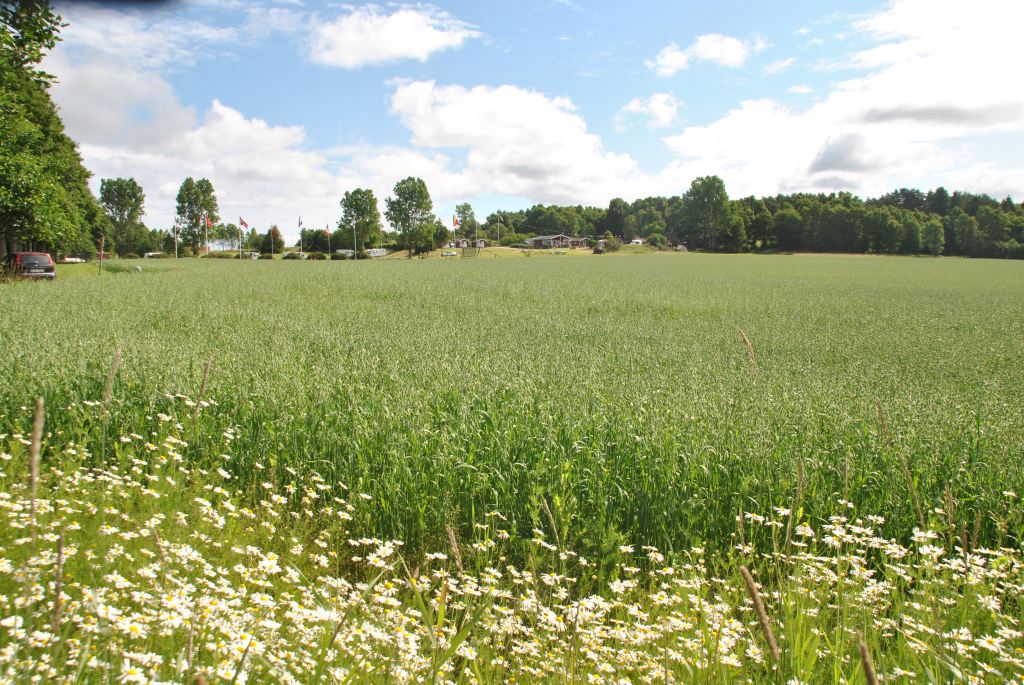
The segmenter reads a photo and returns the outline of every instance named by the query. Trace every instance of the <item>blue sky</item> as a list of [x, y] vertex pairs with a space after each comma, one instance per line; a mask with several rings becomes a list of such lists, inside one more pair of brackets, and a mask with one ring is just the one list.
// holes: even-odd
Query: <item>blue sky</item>
[[611, 198], [682, 194], [696, 175], [720, 174], [731, 195], [846, 190], [868, 197], [902, 186], [956, 188], [1024, 198], [1024, 95], [1007, 74], [1024, 62], [1017, 31], [1024, 21], [1024, 3], [1014, 0], [940, 0], [887, 0], [871, 2], [594, 2], [582, 0], [416, 4], [346, 4], [267, 0], [57, 5], [70, 25], [45, 66], [59, 78], [53, 96], [94, 177], [134, 176], [146, 189], [146, 224], [165, 229], [174, 218], [174, 194], [186, 175], [212, 180], [226, 221], [241, 217], [260, 230], [275, 222], [291, 237], [300, 214], [307, 227], [337, 222], [339, 199], [347, 189], [371, 187], [382, 204], [395, 182], [410, 174], [425, 178], [440, 217], [449, 219], [456, 203], [471, 201], [480, 220], [495, 209], [516, 209], [539, 203], [606, 205]]

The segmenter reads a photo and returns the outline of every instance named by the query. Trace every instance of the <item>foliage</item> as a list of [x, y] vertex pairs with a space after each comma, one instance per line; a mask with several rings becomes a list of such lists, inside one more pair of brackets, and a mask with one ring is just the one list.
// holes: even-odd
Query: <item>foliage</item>
[[609, 231], [604, 234], [603, 239], [605, 242], [605, 250], [609, 252], [616, 252], [620, 250], [623, 244], [621, 240], [615, 236]]
[[734, 216], [730, 210], [729, 200], [723, 181], [717, 176], [696, 178], [683, 197], [683, 219], [686, 241], [689, 246], [713, 251], [721, 248], [727, 250], [737, 249], [738, 232], [733, 223]]
[[285, 247], [284, 240], [277, 225], [272, 225], [262, 239], [259, 250], [262, 253], [279, 254], [283, 252]]
[[198, 181], [189, 176], [181, 185], [176, 198], [177, 206], [176, 212], [179, 229], [179, 239], [190, 246], [194, 254], [198, 254], [200, 247], [205, 246], [208, 229], [206, 220], [215, 225], [219, 220], [218, 205], [213, 186], [208, 179], [202, 178]]
[[648, 236], [647, 239], [648, 244], [658, 249], [662, 249], [668, 247], [668, 240], [662, 233], [653, 233]]
[[[360, 244], [364, 247], [372, 245], [379, 245], [382, 235], [382, 226], [377, 199], [371, 189], [358, 188], [346, 193], [340, 203], [343, 214], [337, 225], [337, 232], [331, 237], [335, 249], [357, 249]], [[354, 232], [356, 245], [351, 244]]]
[[108, 237], [113, 243], [113, 248], [121, 257], [130, 252], [150, 252], [150, 232], [142, 223], [141, 218], [144, 212], [144, 191], [134, 178], [101, 179], [99, 202], [106, 212], [111, 225], [111, 230]]
[[421, 252], [431, 249], [427, 245], [431, 243], [436, 219], [432, 214], [433, 205], [425, 183], [421, 178], [407, 177], [394, 185], [394, 196], [387, 198], [385, 215], [392, 227], [400, 233], [402, 249], [408, 249], [410, 257], [414, 251]]
[[470, 238], [475, 237], [479, 228], [479, 224], [476, 219], [475, 214], [470, 203], [461, 203], [456, 206], [455, 213], [459, 223], [458, 228], [454, 233]]
[[87, 185], [89, 174], [82, 164], [75, 144], [66, 134], [48, 91], [50, 77], [36, 68], [47, 50], [55, 44], [62, 21], [47, 2], [0, 2], [0, 252], [17, 249], [19, 243], [60, 253], [86, 255], [95, 252], [94, 238], [105, 233], [106, 221]]

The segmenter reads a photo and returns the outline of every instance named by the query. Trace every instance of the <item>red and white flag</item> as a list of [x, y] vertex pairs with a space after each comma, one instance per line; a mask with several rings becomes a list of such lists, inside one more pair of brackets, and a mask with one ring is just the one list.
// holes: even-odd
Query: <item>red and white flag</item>
[[212, 221], [209, 216], [210, 215], [206, 215], [205, 218], [207, 228], [213, 228], [214, 225]]
[[239, 225], [244, 228], [248, 228], [248, 225], [246, 221], [241, 217], [239, 217]]
[[453, 215], [453, 217], [452, 221], [453, 227], [458, 227], [460, 224], [460, 222], [457, 216], [458, 215]]

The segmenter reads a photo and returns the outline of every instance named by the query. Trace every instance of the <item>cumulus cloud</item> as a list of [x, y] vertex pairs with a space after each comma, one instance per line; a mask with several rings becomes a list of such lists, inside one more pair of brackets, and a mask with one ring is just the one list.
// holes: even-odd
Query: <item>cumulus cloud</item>
[[486, 191], [531, 198], [537, 201], [570, 203], [606, 201], [618, 184], [630, 182], [640, 176], [635, 161], [629, 156], [608, 151], [598, 136], [590, 131], [570, 100], [510, 85], [465, 87], [457, 85], [439, 85], [432, 81], [399, 82], [391, 99], [391, 110], [410, 131], [414, 146], [431, 149], [454, 148], [465, 151], [465, 172]]
[[645, 61], [646, 66], [656, 72], [659, 76], [668, 77], [688, 68], [693, 61], [705, 61], [727, 67], [740, 67], [745, 64], [752, 52], [761, 51], [767, 44], [759, 37], [753, 44], [733, 37], [714, 33], [698, 36], [692, 44], [684, 49], [676, 43], [671, 43], [660, 50], [655, 59]]
[[812, 88], [806, 85], [793, 85], [787, 89], [787, 92], [791, 94], [809, 94], [813, 92]]
[[310, 56], [314, 62], [349, 69], [410, 59], [425, 61], [433, 54], [443, 50], [460, 47], [464, 42], [482, 35], [470, 25], [438, 9], [428, 6], [404, 6], [388, 12], [375, 4], [351, 9], [335, 20], [320, 24], [315, 28]]
[[645, 117], [649, 128], [665, 128], [674, 125], [678, 119], [678, 112], [682, 103], [669, 93], [655, 93], [647, 98], [635, 98], [622, 107], [614, 118], [615, 127], [620, 131], [628, 128], [631, 122], [638, 117]]
[[[678, 169], [698, 164], [724, 177], [731, 192], [767, 194], [803, 189], [852, 190], [867, 194], [882, 193], [897, 185], [942, 183], [955, 188], [957, 180], [972, 179], [972, 187], [1000, 192], [1012, 184], [994, 174], [991, 167], [977, 162], [961, 142], [987, 133], [1024, 132], [1024, 92], [1006, 86], [1005, 76], [991, 65], [1024, 63], [1024, 48], [1015, 34], [1024, 17], [1024, 4], [980, 0], [966, 13], [955, 0], [893, 0], [886, 9], [858, 21], [853, 28], [875, 45], [848, 55], [841, 64], [861, 74], [835, 84], [825, 98], [806, 108], [789, 108], [773, 100], [745, 101], [708, 125], [686, 127], [681, 133], [664, 138], [666, 143], [680, 157], [673, 165]], [[789, 92], [810, 93], [806, 86], [793, 86]]]

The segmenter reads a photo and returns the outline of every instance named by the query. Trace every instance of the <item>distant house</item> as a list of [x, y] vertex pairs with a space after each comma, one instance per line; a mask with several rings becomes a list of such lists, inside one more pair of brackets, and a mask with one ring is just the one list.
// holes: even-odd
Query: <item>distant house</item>
[[644, 239], [642, 238], [635, 238], [630, 241], [630, 245], [644, 245], [645, 243]]
[[367, 248], [366, 251], [367, 255], [372, 258], [379, 258], [387, 256], [387, 250], [384, 248]]
[[487, 247], [487, 240], [480, 238], [474, 241], [474, 247], [482, 249]]
[[469, 247], [470, 243], [469, 239], [465, 238], [457, 238], [452, 240], [447, 243], [446, 247], [451, 248], [465, 248]]
[[586, 239], [584, 238], [570, 236], [563, 234], [558, 234], [554, 235], [545, 235], [527, 239], [525, 242], [534, 248], [546, 249], [553, 248], [569, 248], [582, 247], [586, 246]]

